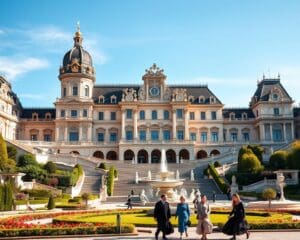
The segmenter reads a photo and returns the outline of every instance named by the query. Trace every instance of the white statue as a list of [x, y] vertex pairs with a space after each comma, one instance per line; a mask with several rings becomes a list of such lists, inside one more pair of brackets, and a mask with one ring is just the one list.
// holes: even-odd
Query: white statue
[[194, 172], [192, 168], [191, 170], [190, 177], [191, 181], [195, 181], [194, 176]]
[[139, 177], [138, 172], [136, 172], [135, 181], [136, 184], [140, 183], [139, 182]]
[[150, 180], [151, 182], [152, 178], [151, 171], [149, 169], [148, 174], [148, 180]]
[[180, 178], [180, 174], [178, 169], [177, 168], [176, 175], [176, 180], [179, 180]]

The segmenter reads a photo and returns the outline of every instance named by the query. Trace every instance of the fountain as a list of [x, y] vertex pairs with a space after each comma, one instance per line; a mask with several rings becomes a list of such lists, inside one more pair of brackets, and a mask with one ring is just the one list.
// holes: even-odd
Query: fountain
[[180, 178], [180, 174], [178, 169], [177, 168], [176, 175], [176, 179], [179, 180]]
[[194, 181], [194, 173], [193, 169], [191, 169], [190, 176], [190, 180], [193, 181]]
[[160, 172], [157, 174], [159, 175], [159, 179], [152, 180], [150, 181], [150, 185], [158, 190], [159, 190], [159, 195], [166, 194], [170, 201], [171, 200], [177, 200], [177, 194], [175, 194], [174, 189], [174, 188], [182, 185], [183, 181], [179, 179], [174, 179], [174, 177], [172, 178], [170, 177], [174, 176], [174, 172], [168, 171], [167, 166], [166, 158], [166, 154], [164, 149], [162, 149], [161, 158]]

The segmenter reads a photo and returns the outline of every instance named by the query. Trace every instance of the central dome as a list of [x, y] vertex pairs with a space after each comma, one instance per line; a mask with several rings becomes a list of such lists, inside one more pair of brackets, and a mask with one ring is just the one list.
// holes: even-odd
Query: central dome
[[81, 73], [93, 76], [95, 75], [95, 71], [93, 66], [92, 59], [91, 55], [85, 50], [83, 49], [82, 44], [82, 40], [83, 40], [81, 32], [78, 29], [73, 39], [74, 39], [74, 47], [65, 54], [63, 58], [63, 62], [61, 67], [60, 68], [60, 75], [63, 75], [69, 73]]

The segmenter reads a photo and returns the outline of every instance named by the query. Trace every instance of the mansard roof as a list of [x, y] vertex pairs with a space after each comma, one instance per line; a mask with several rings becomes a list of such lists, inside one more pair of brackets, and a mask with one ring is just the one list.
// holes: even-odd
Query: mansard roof
[[47, 113], [51, 113], [51, 117], [53, 120], [56, 116], [56, 109], [54, 108], [23, 108], [20, 117], [26, 119], [31, 119], [33, 113], [38, 113], [38, 117], [42, 119], [45, 118], [45, 114]]
[[[98, 85], [94, 86], [93, 91], [93, 99], [95, 103], [98, 103], [98, 99], [100, 96], [104, 96], [104, 104], [110, 104], [111, 102], [110, 98], [113, 96], [117, 96], [117, 103], [122, 101], [122, 98], [123, 90], [127, 88], [129, 89], [132, 88], [138, 93], [139, 89], [143, 86], [136, 84], [127, 84], [125, 85]], [[196, 104], [200, 104], [198, 97], [203, 96], [205, 101], [201, 104], [209, 104], [210, 102], [210, 97], [214, 97], [215, 99], [215, 103], [218, 104], [222, 104], [222, 103], [212, 92], [206, 85], [168, 85], [167, 87], [172, 91], [177, 88], [178, 89], [186, 89], [187, 97], [193, 96], [194, 100], [190, 103]]]
[[240, 119], [242, 118], [242, 114], [245, 113], [247, 114], [247, 118], [255, 118], [255, 117], [251, 108], [224, 108], [223, 111], [223, 117], [226, 118], [230, 118], [230, 114], [233, 113], [235, 114], [235, 118]]
[[273, 89], [276, 88], [282, 93], [282, 97], [287, 100], [292, 101], [292, 99], [286, 90], [283, 86], [280, 81], [280, 78], [274, 78], [270, 79], [264, 79], [258, 83], [257, 88], [252, 98], [252, 100], [250, 104], [253, 104], [259, 101], [269, 101], [271, 94]]

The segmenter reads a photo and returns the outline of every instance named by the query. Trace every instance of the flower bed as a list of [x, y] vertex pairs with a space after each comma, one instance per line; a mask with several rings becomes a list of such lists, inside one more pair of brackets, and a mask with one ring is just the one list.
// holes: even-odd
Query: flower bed
[[[67, 215], [72, 216], [79, 213], [78, 211], [74, 212], [62, 212], [56, 213], [38, 214], [34, 214], [12, 217], [1, 219], [0, 224], [0, 237], [9, 237], [32, 236], [37, 236], [41, 235], [45, 236], [66, 235], [75, 235], [98, 234], [115, 234], [118, 230], [115, 223], [105, 223], [101, 222], [95, 223], [77, 223], [57, 222], [50, 224], [38, 225], [40, 224], [27, 223], [30, 221], [39, 219], [50, 218]], [[121, 233], [132, 233], [134, 230], [134, 226], [131, 224], [122, 224], [121, 229]], [[80, 211], [81, 214], [93, 213], [94, 214], [116, 214], [116, 211]]]

